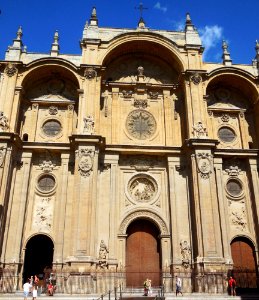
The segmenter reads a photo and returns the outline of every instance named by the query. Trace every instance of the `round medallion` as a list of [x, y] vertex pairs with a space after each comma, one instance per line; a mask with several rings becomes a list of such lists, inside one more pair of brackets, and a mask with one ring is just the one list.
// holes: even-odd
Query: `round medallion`
[[142, 110], [135, 110], [128, 115], [126, 122], [126, 127], [130, 135], [135, 138], [141, 140], [145, 140], [152, 137], [154, 134], [156, 130], [156, 122], [153, 116], [153, 115], [146, 111]]
[[131, 197], [136, 201], [143, 202], [147, 202], [151, 200], [156, 196], [157, 192], [157, 185], [154, 179], [148, 176], [134, 176], [130, 181], [128, 185], [128, 191]]
[[232, 179], [228, 180], [228, 181], [226, 185], [228, 193], [234, 197], [235, 197], [239, 196], [242, 192], [243, 190], [242, 185], [240, 181], [235, 179]]
[[40, 176], [38, 180], [37, 185], [38, 188], [41, 192], [46, 193], [51, 192], [54, 188], [56, 183], [55, 178], [51, 175], [47, 174], [43, 174], [45, 175]]
[[45, 135], [53, 137], [57, 135], [61, 132], [62, 128], [60, 122], [56, 120], [48, 120], [43, 124], [42, 129]]
[[219, 139], [225, 143], [229, 143], [233, 142], [236, 138], [236, 135], [233, 129], [229, 127], [223, 126], [225, 127], [221, 127], [218, 131], [218, 135]]

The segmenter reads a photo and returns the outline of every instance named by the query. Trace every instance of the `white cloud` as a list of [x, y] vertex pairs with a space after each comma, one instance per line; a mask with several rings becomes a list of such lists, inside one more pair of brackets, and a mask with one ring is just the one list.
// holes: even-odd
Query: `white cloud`
[[173, 22], [175, 27], [175, 30], [178, 31], [183, 31], [185, 28], [185, 19], [183, 19], [177, 22]]
[[214, 26], [205, 26], [204, 28], [200, 28], [199, 31], [203, 46], [205, 47], [205, 51], [204, 52], [203, 57], [205, 60], [205, 58], [207, 54], [211, 49], [212, 48], [216, 47], [221, 40], [222, 40], [223, 35], [223, 28], [217, 25], [212, 25]]
[[161, 6], [160, 2], [157, 2], [154, 6], [154, 8], [160, 10], [164, 12], [164, 13], [167, 12], [167, 7], [163, 6]]

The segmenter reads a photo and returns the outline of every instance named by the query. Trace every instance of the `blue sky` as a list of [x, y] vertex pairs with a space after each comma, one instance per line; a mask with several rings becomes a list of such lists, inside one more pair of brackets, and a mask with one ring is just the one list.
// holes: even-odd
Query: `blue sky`
[[[23, 41], [29, 52], [49, 52], [55, 30], [59, 30], [61, 53], [80, 54], [79, 40], [81, 39], [83, 28], [90, 15], [92, 7], [96, 7], [100, 27], [136, 28], [139, 17], [139, 12], [135, 7], [139, 5], [140, 1], [136, 0], [51, 0], [0, 0], [0, 59], [4, 58], [5, 51], [15, 37], [20, 24], [23, 29]], [[259, 38], [259, 0], [143, 0], [143, 5], [148, 8], [143, 14], [146, 25], [152, 29], [179, 30], [184, 26], [186, 12], [190, 12], [193, 23], [199, 31], [206, 49], [204, 60], [210, 62], [221, 62], [222, 51], [221, 46], [223, 39], [227, 40], [233, 63], [250, 64], [255, 55], [255, 40]]]

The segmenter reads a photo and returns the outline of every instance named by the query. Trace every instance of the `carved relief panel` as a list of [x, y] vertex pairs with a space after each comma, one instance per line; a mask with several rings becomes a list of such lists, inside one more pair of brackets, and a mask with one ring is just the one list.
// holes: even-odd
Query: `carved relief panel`
[[249, 224], [249, 194], [247, 181], [246, 174], [242, 161], [234, 159], [224, 160], [223, 169], [224, 178], [225, 186], [225, 192], [226, 198], [228, 205], [228, 212], [231, 231], [234, 233], [248, 232], [250, 231]]
[[38, 195], [35, 196], [33, 212], [32, 225], [32, 229], [36, 232], [44, 232], [48, 233], [52, 230], [53, 222], [54, 197], [52, 196], [42, 197]]

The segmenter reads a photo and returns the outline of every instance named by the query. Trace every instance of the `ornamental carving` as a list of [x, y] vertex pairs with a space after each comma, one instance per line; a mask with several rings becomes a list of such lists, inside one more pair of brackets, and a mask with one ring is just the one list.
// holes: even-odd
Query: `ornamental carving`
[[245, 209], [242, 205], [242, 207], [236, 207], [236, 208], [232, 210], [230, 218], [231, 220], [232, 225], [234, 225], [235, 226], [237, 230], [242, 230], [242, 231], [246, 230], [247, 226], [246, 214], [245, 213]]
[[148, 176], [137, 176], [132, 179], [131, 179], [128, 185], [128, 191], [130, 195], [135, 201], [142, 202], [147, 202], [151, 200], [156, 196], [157, 192], [157, 185], [155, 181]]
[[149, 95], [151, 99], [157, 99], [159, 95], [159, 94], [160, 93], [156, 92], [149, 91]]
[[145, 140], [152, 137], [154, 134], [156, 130], [156, 122], [152, 114], [146, 111], [142, 110], [135, 110], [128, 115], [126, 122], [126, 127], [129, 134], [134, 138], [141, 140]]
[[6, 131], [9, 127], [8, 123], [8, 119], [1, 110], [0, 113], [0, 132], [2, 132]]
[[93, 116], [88, 115], [88, 116], [83, 119], [84, 123], [84, 127], [83, 131], [84, 133], [92, 135], [94, 132], [95, 123], [94, 120]]
[[35, 201], [34, 215], [33, 222], [33, 226], [36, 230], [44, 232], [50, 232], [52, 226], [53, 218], [53, 201], [51, 197], [47, 197], [45, 198], [36, 198]]
[[128, 161], [131, 167], [135, 168], [136, 171], [147, 171], [151, 168], [153, 168], [155, 162], [154, 159], [151, 158], [146, 156], [142, 156], [138, 157], [134, 157]]
[[169, 235], [169, 232], [165, 223], [160, 217], [152, 212], [145, 210], [141, 210], [143, 211], [136, 211], [127, 216], [122, 222], [119, 229], [119, 234], [126, 234], [126, 231], [130, 223], [132, 223], [134, 220], [142, 218], [148, 219], [156, 224], [157, 224], [158, 227], [160, 231], [161, 235]]
[[87, 148], [85, 149], [80, 149], [78, 152], [79, 159], [78, 168], [79, 171], [81, 176], [84, 177], [89, 177], [92, 170], [93, 165], [93, 161], [94, 151], [91, 149], [87, 149]]
[[229, 176], [233, 176], [234, 177], [239, 176], [239, 175], [241, 171], [241, 169], [236, 165], [230, 165], [229, 168], [226, 168], [225, 171]]
[[198, 138], [206, 138], [207, 136], [207, 131], [205, 127], [203, 125], [201, 121], [197, 122], [197, 124], [193, 126], [193, 132], [192, 132], [195, 137]]
[[202, 78], [198, 73], [194, 73], [196, 74], [193, 74], [190, 78], [191, 81], [196, 85], [200, 84], [202, 82]]
[[146, 99], [134, 99], [134, 107], [141, 109], [146, 109], [148, 105], [148, 103]]
[[181, 254], [182, 258], [182, 264], [186, 270], [189, 266], [190, 268], [191, 256], [191, 249], [189, 244], [186, 240], [182, 240], [180, 243]]
[[44, 160], [40, 165], [39, 163], [39, 168], [45, 173], [49, 173], [53, 171], [53, 169], [57, 166], [51, 162], [53, 161], [48, 160]]
[[209, 178], [211, 173], [212, 173], [212, 169], [211, 156], [209, 153], [199, 153], [196, 155], [197, 161], [198, 171], [200, 174], [201, 178], [206, 179], [208, 179]]
[[4, 71], [7, 76], [10, 77], [14, 76], [18, 71], [19, 70], [15, 67], [16, 66], [10, 63], [9, 62]]
[[133, 95], [133, 91], [129, 90], [123, 90], [122, 93], [124, 98], [131, 98]]
[[58, 107], [54, 106], [50, 106], [49, 109], [49, 113], [50, 115], [54, 115], [58, 114]]
[[86, 68], [84, 74], [85, 77], [90, 80], [96, 77], [97, 75], [97, 73], [95, 69], [93, 68]]
[[0, 168], [3, 167], [4, 159], [5, 159], [6, 149], [3, 147], [1, 147], [0, 150]]
[[231, 117], [227, 114], [223, 114], [221, 117], [222, 122], [226, 123], [229, 122], [230, 118]]

